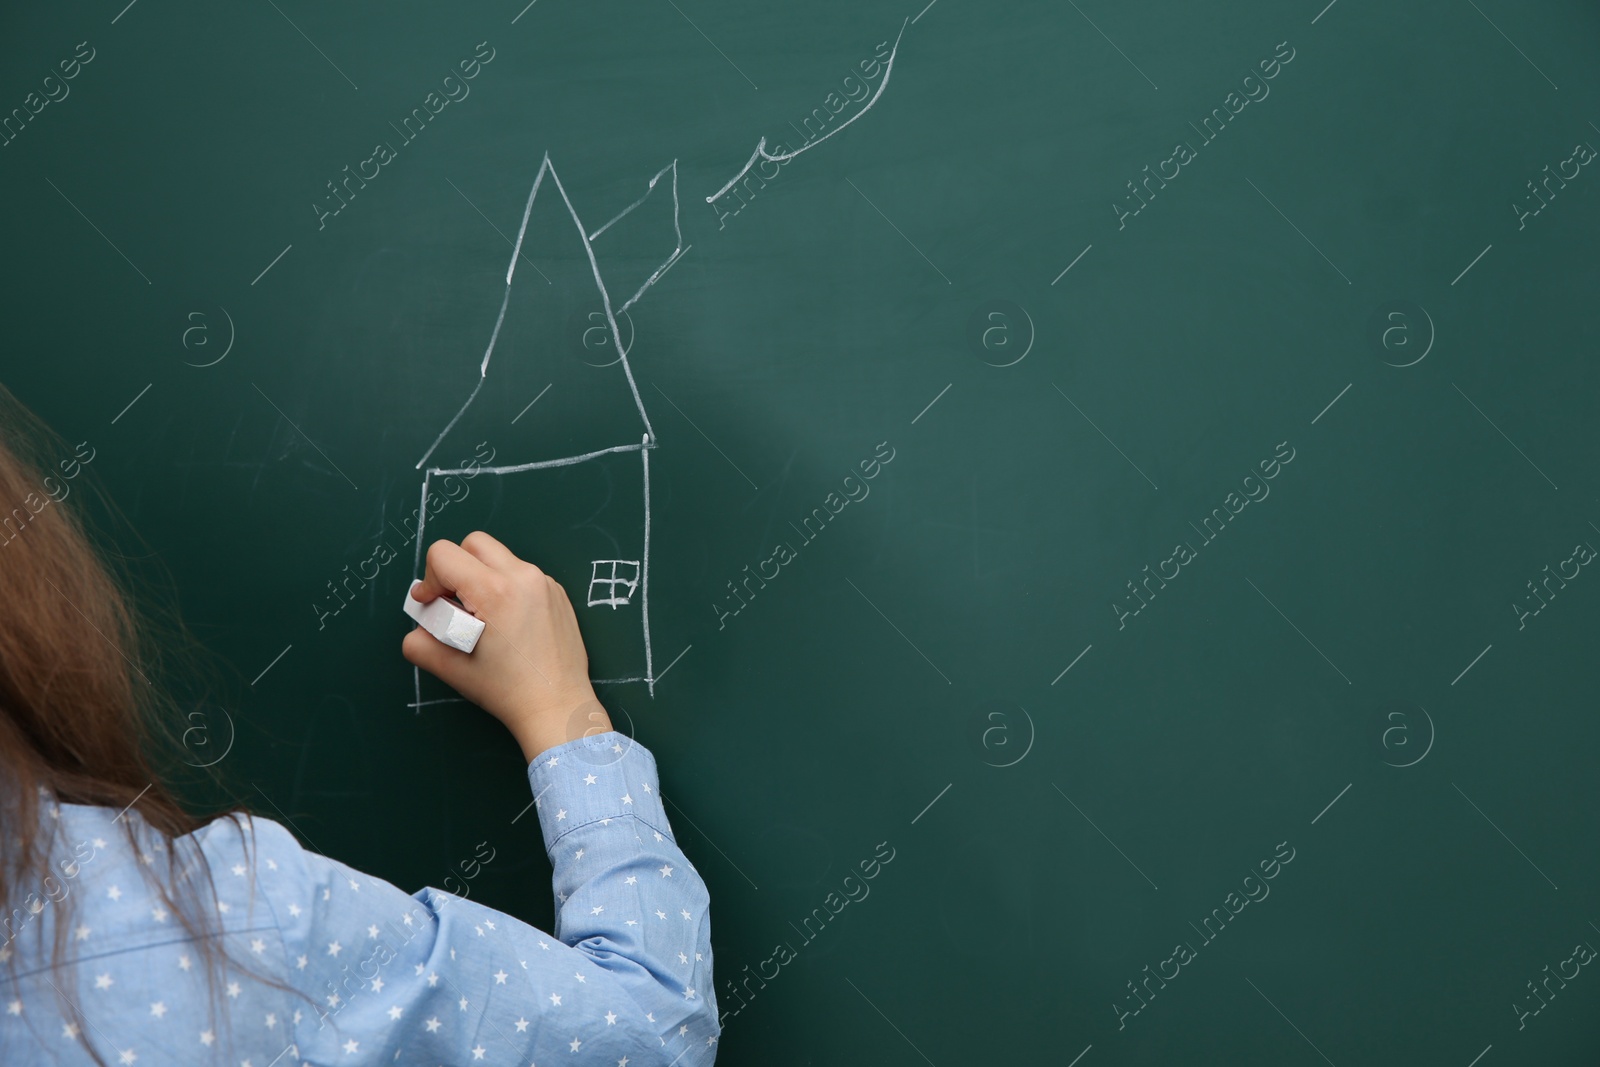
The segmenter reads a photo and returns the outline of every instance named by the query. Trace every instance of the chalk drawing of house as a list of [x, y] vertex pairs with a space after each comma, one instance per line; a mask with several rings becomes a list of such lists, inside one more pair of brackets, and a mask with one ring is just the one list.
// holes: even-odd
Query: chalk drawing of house
[[[562, 583], [573, 603], [588, 646], [592, 679], [598, 683], [644, 683], [653, 697], [655, 679], [649, 619], [650, 537], [650, 454], [657, 442], [628, 358], [636, 343], [629, 311], [687, 251], [679, 224], [676, 160], [650, 178], [642, 195], [597, 228], [586, 226], [547, 153], [532, 183], [505, 276], [504, 291], [472, 391], [422, 457], [421, 513], [414, 570], [420, 578], [425, 545], [442, 536], [457, 541], [474, 528], [483, 528]], [[441, 462], [434, 455], [469, 455], [478, 441], [494, 449], [488, 466]], [[423, 673], [414, 667], [415, 707], [461, 699], [451, 695], [425, 701]], [[428, 514], [432, 492], [437, 513]]]

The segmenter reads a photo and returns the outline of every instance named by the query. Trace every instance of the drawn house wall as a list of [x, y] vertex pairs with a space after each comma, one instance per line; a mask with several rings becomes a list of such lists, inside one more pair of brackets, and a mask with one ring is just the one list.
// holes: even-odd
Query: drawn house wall
[[[649, 620], [650, 532], [650, 455], [657, 442], [628, 358], [634, 347], [631, 307], [686, 253], [679, 226], [676, 161], [650, 177], [642, 195], [598, 227], [587, 228], [547, 153], [529, 191], [490, 336], [469, 395], [421, 459], [423, 512], [432, 492], [436, 509], [417, 538], [416, 575], [421, 577], [425, 545], [441, 537], [458, 541], [473, 529], [484, 529], [561, 582], [575, 607], [589, 653], [591, 674], [596, 683], [644, 682], [653, 696], [654, 669]], [[414, 668], [415, 707], [461, 699]], [[467, 459], [490, 451], [488, 465], [468, 464]]]

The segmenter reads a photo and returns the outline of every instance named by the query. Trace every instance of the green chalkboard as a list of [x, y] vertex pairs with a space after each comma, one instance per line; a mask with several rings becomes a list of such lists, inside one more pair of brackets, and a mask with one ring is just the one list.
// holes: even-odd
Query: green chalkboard
[[[113, 1], [18, 7], [0, 35], [0, 187], [7, 203], [4, 382], [72, 441], [171, 577], [186, 621], [230, 673], [186, 737], [237, 798], [322, 850], [409, 888], [441, 883], [490, 842], [474, 896], [536, 923], [550, 922], [546, 867], [511, 738], [399, 657], [418, 540], [487, 528], [559, 576], [574, 596], [613, 718], [657, 753], [680, 839], [711, 885], [725, 1064], [1589, 1063], [1600, 1047], [1600, 978], [1584, 973], [1600, 931], [1595, 640], [1600, 634], [1600, 452], [1595, 439], [1600, 16], [1591, 4], [1472, 0], [1179, 3], [620, 0], [319, 5], [293, 0], [216, 4]], [[862, 897], [842, 882], [865, 863], [878, 873]]]

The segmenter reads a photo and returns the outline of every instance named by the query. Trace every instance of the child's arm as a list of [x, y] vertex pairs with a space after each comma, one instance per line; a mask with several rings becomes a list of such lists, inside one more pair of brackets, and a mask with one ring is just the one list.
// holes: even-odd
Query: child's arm
[[473, 532], [460, 545], [440, 540], [428, 549], [426, 575], [411, 595], [422, 603], [448, 592], [488, 625], [471, 654], [446, 646], [419, 627], [404, 638], [403, 654], [500, 719], [522, 746], [552, 868], [558, 915], [555, 937], [474, 902], [429, 888], [410, 896], [389, 884], [302, 849], [278, 826], [262, 823], [259, 886], [273, 906], [284, 943], [284, 975], [314, 1006], [291, 1016], [299, 1057], [329, 1063], [356, 1052], [382, 1063], [404, 1054], [409, 1062], [547, 1062], [608, 1062], [711, 1064], [719, 1029], [712, 983], [707, 890], [671, 835], [651, 754], [615, 731], [589, 684], [587, 659], [572, 608], [561, 586], [487, 534]]
[[[481, 904], [430, 888], [411, 895], [380, 879], [305, 850], [278, 824], [255, 819], [255, 845], [246, 856], [239, 834], [207, 834], [215, 870], [254, 859], [256, 891], [270, 903], [281, 941], [252, 933], [250, 958], [302, 996], [283, 1007], [280, 1034], [304, 1062], [437, 1063], [616, 1063], [710, 1067], [720, 1031], [714, 997], [706, 888], [670, 834], [650, 753], [618, 733], [609, 732], [552, 748], [529, 772], [551, 861], [558, 902], [554, 936]], [[245, 914], [248, 890], [225, 878], [219, 887]]]

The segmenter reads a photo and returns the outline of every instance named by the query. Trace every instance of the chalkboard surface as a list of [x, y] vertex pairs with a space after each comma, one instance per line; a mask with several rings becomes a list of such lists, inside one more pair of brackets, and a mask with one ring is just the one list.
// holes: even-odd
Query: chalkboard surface
[[533, 922], [550, 922], [546, 868], [515, 745], [490, 719], [407, 667], [398, 652], [418, 541], [484, 526], [559, 576], [574, 596], [613, 718], [657, 753], [678, 835], [711, 886], [725, 1064], [1590, 1063], [1600, 1045], [1600, 867], [1594, 648], [1600, 625], [1595, 266], [1600, 101], [1594, 5], [1473, 0], [1179, 3], [610, 0], [450, 4], [110, 3], [18, 6], [0, 34], [0, 183], [7, 207], [4, 381], [74, 443], [173, 576], [186, 620], [235, 676], [187, 737], [244, 804], [290, 824], [307, 844], [409, 888], [450, 883]]

